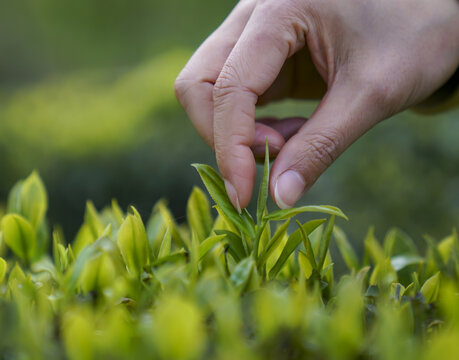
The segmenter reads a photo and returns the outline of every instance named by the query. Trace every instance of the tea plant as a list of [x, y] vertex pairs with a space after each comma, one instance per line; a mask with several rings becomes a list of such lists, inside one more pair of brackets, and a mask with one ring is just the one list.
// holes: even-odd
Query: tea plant
[[[194, 164], [214, 202], [218, 215], [214, 220], [208, 198], [201, 189], [193, 189], [187, 204], [187, 224], [177, 224], [163, 200], [159, 200], [146, 224], [133, 206], [125, 214], [115, 201], [99, 213], [88, 201], [83, 224], [72, 242], [67, 243], [59, 226], [49, 233], [46, 218], [47, 194], [38, 174], [34, 173], [11, 189], [6, 209], [0, 212], [0, 354], [2, 359], [146, 359], [457, 359], [459, 355], [459, 243], [456, 231], [438, 243], [426, 236], [427, 252], [423, 256], [409, 237], [398, 229], [389, 230], [382, 243], [378, 242], [371, 229], [365, 239], [363, 257], [359, 257], [342, 231], [335, 223], [335, 219], [346, 217], [340, 209], [330, 206], [307, 206], [270, 212], [267, 208], [269, 165], [266, 159], [255, 219], [245, 210], [240, 214], [233, 208], [225, 192], [223, 182], [217, 172], [207, 165]], [[332, 240], [336, 242], [338, 253], [349, 270], [337, 279], [329, 245]], [[303, 212], [327, 215], [295, 226], [290, 219]]]

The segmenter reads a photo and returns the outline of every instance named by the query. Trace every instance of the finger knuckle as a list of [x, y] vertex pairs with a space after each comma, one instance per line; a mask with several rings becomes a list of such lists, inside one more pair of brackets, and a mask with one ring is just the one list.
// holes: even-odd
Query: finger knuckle
[[189, 80], [191, 79], [185, 78], [181, 73], [176, 79], [174, 83], [174, 92], [176, 97], [183, 106], [184, 98], [185, 100], [185, 95], [188, 90], [189, 89], [192, 82], [192, 81]]
[[239, 87], [238, 83], [239, 83], [237, 74], [231, 65], [225, 65], [216, 81], [213, 89], [213, 93], [214, 101], [218, 101], [225, 98], [233, 92]]
[[306, 149], [308, 156], [311, 158], [314, 165], [321, 168], [330, 166], [337, 158], [339, 154], [339, 145], [341, 142], [341, 135], [337, 131], [333, 130], [328, 130], [323, 132], [310, 135], [307, 140]]

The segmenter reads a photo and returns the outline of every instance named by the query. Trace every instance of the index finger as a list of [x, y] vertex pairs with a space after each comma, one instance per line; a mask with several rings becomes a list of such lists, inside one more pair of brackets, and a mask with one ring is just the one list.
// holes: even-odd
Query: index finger
[[214, 142], [218, 165], [225, 182], [227, 192], [234, 206], [239, 210], [246, 207], [250, 202], [256, 175], [256, 168], [254, 156], [250, 148], [254, 138], [254, 130], [255, 106], [257, 102], [257, 98], [267, 90], [277, 77], [286, 59], [304, 45], [304, 37], [297, 35], [306, 33], [306, 26], [302, 32], [288, 23], [293, 17], [282, 3], [276, 2], [265, 2], [255, 8], [244, 30], [225, 63], [215, 84], [213, 93], [214, 109]]

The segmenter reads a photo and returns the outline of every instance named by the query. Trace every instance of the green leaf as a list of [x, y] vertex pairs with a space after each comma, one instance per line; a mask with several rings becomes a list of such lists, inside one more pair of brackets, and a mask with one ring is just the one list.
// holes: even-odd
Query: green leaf
[[233, 271], [231, 275], [230, 280], [233, 284], [238, 292], [243, 292], [248, 284], [250, 279], [251, 274], [255, 266], [254, 258], [250, 257], [247, 257], [237, 264]]
[[38, 173], [34, 171], [22, 184], [21, 193], [21, 210], [20, 214], [24, 216], [36, 230], [39, 227], [43, 220], [47, 211], [48, 203], [47, 195], [45, 187]]
[[148, 263], [149, 252], [147, 235], [142, 221], [135, 210], [134, 215], [128, 214], [119, 230], [118, 237], [118, 244], [121, 254], [128, 269], [131, 274], [137, 277], [141, 275], [143, 271], [143, 267]]
[[379, 262], [375, 267], [370, 278], [370, 285], [377, 285], [381, 288], [387, 287], [393, 282], [397, 280], [397, 274], [392, 266], [389, 258]]
[[170, 254], [172, 246], [172, 238], [171, 231], [170, 227], [168, 227], [164, 235], [157, 257], [160, 258], [164, 257]]
[[28, 265], [35, 255], [36, 245], [36, 234], [31, 224], [22, 216], [15, 214], [8, 214], [2, 220], [2, 224], [3, 234], [5, 242], [15, 254], [17, 256]]
[[40, 177], [35, 170], [31, 175], [24, 180], [17, 183], [10, 192], [8, 200], [8, 213], [13, 213], [21, 215], [28, 220], [35, 230], [39, 228], [43, 221], [48, 207], [48, 200], [46, 190]]
[[383, 241], [385, 254], [387, 258], [399, 254], [409, 254], [418, 255], [418, 251], [414, 242], [410, 237], [401, 230], [397, 228], [391, 228], [387, 233]]
[[266, 206], [267, 199], [268, 195], [269, 177], [269, 150], [267, 138], [265, 138], [265, 156], [263, 173], [262, 180], [260, 185], [259, 190], [257, 205], [257, 224], [261, 224], [261, 223]]
[[272, 220], [276, 221], [281, 220], [285, 220], [293, 217], [301, 213], [308, 212], [315, 212], [328, 214], [337, 216], [348, 220], [347, 216], [337, 207], [324, 205], [319, 206], [313, 205], [305, 206], [275, 211], [270, 213], [263, 218], [266, 220]]
[[230, 201], [226, 192], [223, 180], [213, 168], [207, 165], [201, 164], [192, 164], [192, 166], [196, 168], [211, 197], [230, 221], [234, 223], [238, 228], [251, 238], [255, 238], [255, 233], [253, 221], [248, 212], [244, 209], [241, 214], [238, 213]]
[[180, 249], [180, 250], [173, 252], [168, 255], [161, 258], [159, 258], [153, 262], [152, 266], [156, 267], [161, 265], [165, 263], [175, 263], [182, 260], [185, 260], [187, 256], [187, 253], [185, 249]]
[[441, 254], [434, 238], [428, 235], [425, 235], [424, 238], [428, 245], [428, 249], [430, 252], [434, 262], [438, 270], [444, 271], [446, 267]]
[[118, 203], [115, 199], [112, 199], [111, 206], [112, 213], [117, 225], [119, 226], [123, 223], [125, 215], [124, 214]]
[[200, 245], [199, 250], [199, 259], [202, 259], [216, 244], [220, 242], [228, 236], [225, 235], [215, 235], [209, 237], [203, 241]]
[[333, 233], [336, 242], [341, 255], [348, 268], [351, 270], [358, 271], [359, 265], [358, 258], [354, 250], [348, 240], [344, 232], [340, 228], [335, 225]]
[[395, 271], [399, 271], [410, 265], [415, 265], [420, 264], [423, 260], [423, 258], [417, 255], [409, 254], [405, 255], [398, 255], [391, 258], [391, 263]]
[[[269, 276], [272, 279], [277, 276], [289, 257], [301, 242], [302, 240], [300, 229], [298, 229], [290, 235], [288, 240], [279, 258], [273, 267], [270, 271]], [[314, 230], [326, 221], [326, 219], [319, 219], [310, 221], [302, 225], [302, 227], [307, 235], [311, 234]]]
[[237, 262], [243, 259], [248, 256], [248, 252], [244, 249], [243, 241], [240, 236], [230, 231], [226, 230], [215, 230], [216, 235], [224, 235], [226, 238], [228, 243], [229, 249], [230, 250], [233, 257]]
[[375, 228], [371, 227], [368, 232], [366, 237], [365, 238], [364, 242], [365, 252], [372, 260], [374, 264], [377, 264], [385, 261], [386, 257], [383, 249], [379, 243], [376, 239], [374, 235], [374, 229]]
[[69, 264], [67, 252], [65, 248], [62, 243], [61, 237], [61, 233], [57, 230], [56, 229], [53, 233], [53, 251], [54, 263], [55, 267], [59, 272], [64, 273], [67, 268]]
[[70, 269], [66, 274], [65, 290], [67, 296], [71, 296], [75, 288], [84, 269], [86, 263], [100, 255], [101, 249], [96, 242], [82, 249], [78, 256], [75, 260]]
[[176, 243], [180, 246], [189, 249], [190, 245], [188, 239], [184, 238], [180, 233], [176, 222], [169, 209], [167, 208], [166, 201], [162, 199], [156, 203], [147, 225], [147, 234], [151, 250], [153, 254], [157, 254], [161, 245], [165, 233], [169, 228], [171, 231], [172, 241]]
[[22, 208], [22, 203], [21, 198], [22, 188], [24, 181], [25, 180], [21, 180], [16, 183], [10, 191], [8, 197], [7, 207], [7, 211], [8, 213], [12, 213], [21, 214]]
[[190, 230], [195, 232], [200, 242], [208, 237], [212, 229], [213, 220], [211, 214], [209, 201], [203, 191], [197, 187], [194, 187], [190, 196], [187, 203], [187, 218]]
[[306, 250], [306, 255], [309, 261], [312, 268], [318, 271], [318, 266], [316, 262], [315, 257], [314, 251], [310, 240], [307, 233], [306, 232], [303, 228], [302, 224], [297, 220], [296, 221], [297, 225], [298, 225], [303, 242], [304, 245]]
[[264, 248], [258, 260], [258, 265], [261, 266], [265, 264], [267, 260], [272, 254], [279, 245], [286, 233], [290, 222], [290, 218], [289, 220], [285, 221], [276, 231], [274, 235]]
[[440, 289], [440, 272], [437, 272], [437, 273], [425, 281], [425, 282], [421, 288], [420, 291], [423, 295], [427, 303], [431, 303], [435, 302], [438, 296]]
[[300, 250], [298, 259], [301, 270], [303, 271], [306, 277], [306, 278], [310, 278], [314, 269], [306, 253]]
[[335, 217], [336, 216], [332, 215], [329, 220], [322, 235], [322, 238], [320, 243], [319, 252], [319, 256], [318, 269], [319, 273], [322, 270], [329, 247], [331, 237], [333, 230]]
[[4, 259], [0, 257], [0, 284], [3, 283], [4, 280], [6, 275], [7, 269], [7, 263]]
[[98, 239], [102, 233], [104, 231], [105, 227], [94, 205], [90, 200], [86, 204], [85, 219], [85, 223], [88, 227], [94, 239]]

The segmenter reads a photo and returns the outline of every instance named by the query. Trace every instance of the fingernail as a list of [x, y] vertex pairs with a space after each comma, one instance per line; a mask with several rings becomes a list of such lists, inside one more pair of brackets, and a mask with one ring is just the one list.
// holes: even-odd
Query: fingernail
[[290, 207], [294, 206], [298, 199], [302, 196], [306, 189], [306, 183], [302, 176], [297, 172], [293, 170], [287, 170], [279, 176], [275, 185], [274, 192], [276, 204], [282, 209], [290, 208]]
[[226, 180], [224, 180], [226, 191], [230, 200], [235, 208], [238, 212], [240, 215], [242, 212], [239, 202], [238, 196], [236, 190], [232, 184], [228, 181]]

